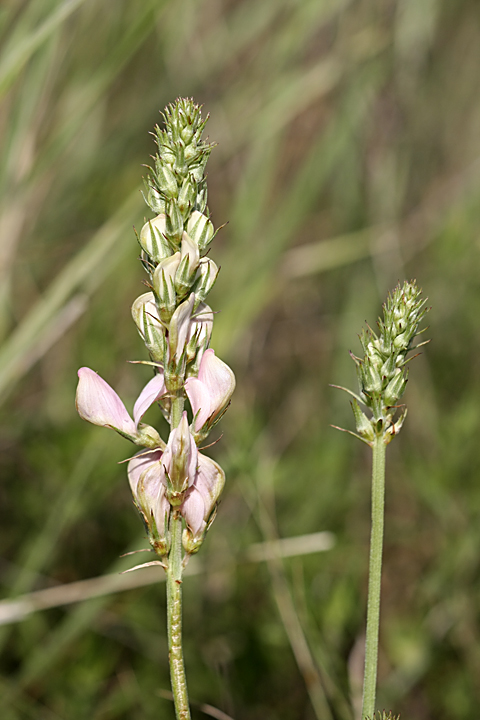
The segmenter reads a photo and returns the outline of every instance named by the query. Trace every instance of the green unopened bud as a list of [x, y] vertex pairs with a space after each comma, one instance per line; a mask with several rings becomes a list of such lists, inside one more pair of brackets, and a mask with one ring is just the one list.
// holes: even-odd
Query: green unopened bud
[[166, 214], [166, 235], [171, 241], [178, 245], [182, 238], [184, 226], [183, 216], [175, 200], [170, 201]]
[[199, 211], [202, 213], [204, 213], [207, 203], [207, 195], [208, 197], [207, 185], [204, 180], [203, 183], [199, 184], [197, 188], [197, 194], [195, 202], [195, 210]]
[[165, 212], [166, 206], [165, 199], [159, 192], [151, 183], [151, 181], [145, 183], [146, 189], [146, 197], [144, 194], [144, 199], [153, 212], [157, 214]]
[[148, 221], [142, 228], [139, 238], [139, 242], [142, 248], [153, 261], [157, 263], [173, 254], [173, 252], [165, 235], [166, 231], [166, 218], [165, 214], [160, 214], [153, 219]]
[[185, 528], [182, 535], [182, 544], [185, 551], [188, 555], [192, 555], [197, 553], [202, 545], [204, 540], [204, 533], [196, 537], [193, 534], [188, 528]]
[[385, 405], [388, 406], [396, 404], [403, 394], [405, 390], [408, 376], [404, 376], [402, 371], [399, 367], [396, 374], [384, 390], [383, 397]]
[[379, 393], [382, 388], [382, 381], [379, 373], [375, 366], [366, 358], [361, 368], [363, 387], [363, 392], [370, 394], [373, 393]]
[[382, 376], [388, 379], [393, 377], [395, 373], [398, 368], [396, 358], [394, 354], [391, 354], [384, 363], [381, 368], [380, 372]]
[[199, 262], [199, 264], [195, 280], [192, 290], [195, 294], [196, 300], [196, 308], [206, 297], [212, 288], [218, 276], [219, 269], [212, 259], [206, 258], [202, 258]]
[[156, 169], [156, 178], [160, 192], [170, 199], [177, 197], [178, 191], [178, 184], [174, 174], [167, 165], [159, 164]]
[[190, 291], [192, 285], [199, 265], [199, 249], [197, 243], [184, 232], [181, 245], [181, 261], [175, 276], [175, 286], [177, 294], [180, 299], [184, 298]]
[[141, 445], [145, 447], [153, 449], [158, 448], [164, 448], [165, 444], [156, 430], [152, 427], [148, 425], [141, 423], [138, 428], [139, 434], [139, 438], [136, 444]]
[[132, 316], [140, 334], [153, 360], [163, 365], [165, 356], [166, 346], [165, 332], [160, 320], [155, 302], [155, 296], [151, 291], [142, 295], [135, 300], [132, 306]]
[[190, 237], [196, 241], [201, 253], [207, 248], [214, 236], [214, 227], [210, 220], [203, 214], [195, 210], [192, 214], [187, 223], [187, 232]]
[[175, 289], [175, 275], [180, 263], [181, 256], [180, 251], [164, 260], [156, 267], [153, 277], [153, 287], [157, 302], [156, 302], [160, 318], [164, 323], [168, 323], [175, 310], [177, 300]]
[[373, 429], [372, 423], [362, 411], [356, 399], [354, 399], [351, 403], [352, 408], [354, 415], [356, 426], [357, 433], [365, 440], [369, 442], [373, 441], [375, 437], [374, 427]]
[[192, 177], [186, 177], [180, 190], [177, 201], [178, 207], [185, 219], [190, 209], [195, 203], [197, 195], [197, 187], [195, 182]]

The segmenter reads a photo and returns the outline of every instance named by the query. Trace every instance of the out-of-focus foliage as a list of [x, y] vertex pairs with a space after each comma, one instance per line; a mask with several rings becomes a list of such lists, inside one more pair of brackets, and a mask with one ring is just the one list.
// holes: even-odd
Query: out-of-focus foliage
[[[410, 412], [403, 432], [388, 451], [386, 538], [378, 705], [407, 720], [477, 720], [480, 703], [479, 571], [480, 523], [480, 369], [479, 365], [480, 269], [480, 5], [474, 0], [121, 0], [98, 3], [91, 0], [6, 0], [0, 7], [0, 211], [1, 585], [5, 598], [117, 571], [120, 553], [144, 543], [121, 461], [132, 451], [124, 440], [80, 422], [73, 404], [77, 367], [88, 364], [131, 401], [149, 376], [146, 368], [125, 361], [146, 358], [128, 309], [143, 287], [134, 232], [148, 213], [140, 195], [142, 168], [155, 148], [149, 134], [165, 104], [180, 95], [194, 96], [211, 115], [207, 134], [218, 144], [209, 161], [209, 204], [216, 226], [230, 221], [215, 239], [215, 259], [222, 268], [211, 302], [217, 314], [213, 345], [237, 373], [238, 386], [220, 443], [209, 451], [226, 468], [228, 483], [218, 517], [199, 558], [200, 572], [185, 579], [186, 661], [192, 699], [221, 709], [238, 720], [315, 718], [327, 695], [323, 718], [350, 720], [360, 692], [369, 530], [369, 450], [328, 425], [353, 426], [347, 399], [328, 385], [356, 383], [348, 350], [359, 351], [357, 332], [377, 317], [389, 287], [414, 276], [430, 300], [430, 346], [414, 364], [405, 397]], [[164, 585], [160, 583], [33, 614], [21, 622], [0, 627], [2, 720], [143, 720], [174, 716], [168, 699]], [[327, 552], [247, 564], [241, 561], [250, 543], [322, 531], [335, 532], [336, 546]]]

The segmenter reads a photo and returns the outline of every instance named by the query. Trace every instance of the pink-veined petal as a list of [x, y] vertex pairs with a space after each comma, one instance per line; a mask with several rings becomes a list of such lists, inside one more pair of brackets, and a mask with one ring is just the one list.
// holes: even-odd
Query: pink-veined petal
[[133, 413], [135, 425], [137, 428], [140, 421], [143, 416], [152, 404], [158, 399], [165, 394], [166, 390], [165, 386], [163, 368], [159, 368], [160, 372], [152, 379], [146, 385], [139, 396], [134, 406]]
[[207, 520], [225, 485], [225, 474], [221, 467], [214, 461], [210, 458], [200, 453], [198, 455], [198, 468], [195, 482], [195, 486], [203, 497], [206, 513], [205, 520]]
[[197, 378], [191, 377], [186, 380], [185, 385], [185, 390], [191, 405], [195, 421], [194, 429], [197, 433], [203, 426], [212, 413], [210, 398], [210, 394], [206, 385]]
[[195, 300], [195, 296], [192, 292], [188, 299], [181, 303], [176, 309], [171, 318], [169, 329], [169, 343], [171, 356], [175, 356], [176, 363], [178, 363], [184, 351], [187, 340], [190, 327], [193, 308]]
[[150, 524], [152, 514], [160, 536], [165, 536], [165, 515], [169, 515], [170, 505], [165, 497], [166, 487], [166, 479], [162, 459], [162, 451], [154, 450], [147, 453], [143, 452], [138, 454], [128, 463], [128, 476], [133, 495], [137, 504], [144, 514], [146, 521]]
[[186, 411], [184, 411], [178, 427], [171, 431], [162, 461], [163, 465], [171, 480], [172, 484], [177, 491], [182, 491], [186, 482], [189, 487], [194, 484], [196, 473], [198, 451], [193, 437], [190, 432]]
[[209, 391], [211, 398], [211, 403], [217, 413], [226, 406], [230, 399], [235, 388], [235, 377], [233, 371], [221, 359], [216, 357], [213, 349], [209, 349], [203, 354], [199, 369], [198, 379], [206, 385]]
[[79, 381], [76, 394], [76, 406], [80, 417], [95, 425], [110, 427], [129, 436], [136, 436], [137, 432], [135, 424], [129, 415], [122, 401], [114, 390], [95, 372], [89, 368], [83, 367], [78, 370]]
[[160, 489], [160, 484], [166, 485], [165, 475], [163, 471], [162, 454], [162, 450], [153, 450], [147, 452], [143, 451], [134, 456], [130, 461], [128, 465], [128, 478], [133, 495], [136, 497], [138, 485], [143, 475], [148, 472], [148, 481], [144, 487], [149, 487], [149, 496], [156, 497]]
[[195, 487], [191, 487], [181, 507], [181, 513], [193, 534], [196, 535], [204, 528], [205, 524], [204, 518], [205, 514], [205, 505], [201, 494]]

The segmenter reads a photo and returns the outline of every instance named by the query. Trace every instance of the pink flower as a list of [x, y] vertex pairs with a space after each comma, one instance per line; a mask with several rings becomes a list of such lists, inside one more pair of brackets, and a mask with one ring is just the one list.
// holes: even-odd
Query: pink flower
[[201, 360], [197, 379], [193, 377], [188, 378], [185, 383], [185, 390], [191, 404], [195, 419], [194, 432], [199, 432], [206, 424], [209, 429], [227, 406], [235, 388], [235, 377], [232, 370], [221, 360], [216, 357], [213, 349], [209, 349], [204, 352]]
[[128, 476], [135, 502], [140, 508], [148, 525], [154, 521], [156, 531], [161, 538], [165, 536], [165, 521], [170, 511], [170, 504], [167, 499], [171, 488], [175, 459], [174, 451], [180, 449], [180, 455], [184, 458], [182, 462], [185, 489], [179, 493], [181, 502], [180, 511], [194, 537], [199, 538], [205, 530], [208, 520], [223, 489], [225, 480], [224, 473], [217, 463], [197, 451], [192, 436], [190, 442], [187, 437], [186, 413], [179, 427], [171, 432], [166, 451], [155, 450], [138, 454], [128, 464]]
[[181, 512], [195, 539], [201, 537], [206, 528], [207, 524], [225, 484], [225, 476], [221, 467], [210, 458], [198, 453], [198, 467], [194, 482], [188, 491], [185, 499], [181, 507]]
[[76, 407], [81, 418], [93, 424], [111, 428], [135, 442], [140, 439], [140, 434], [138, 427], [141, 419], [150, 406], [165, 393], [163, 370], [147, 383], [137, 400], [134, 407], [134, 421], [130, 416], [118, 395], [98, 374], [89, 368], [83, 367], [78, 372], [79, 381], [76, 394]]
[[135, 501], [142, 513], [148, 526], [153, 522], [160, 538], [165, 538], [165, 526], [170, 510], [170, 505], [165, 496], [166, 488], [165, 474], [162, 459], [162, 450], [154, 450], [147, 452], [141, 452], [131, 459], [128, 466], [128, 478]]
[[178, 427], [172, 430], [163, 456], [162, 463], [175, 493], [182, 493], [194, 483], [196, 473], [198, 452], [195, 441], [190, 432], [186, 411], [184, 412]]

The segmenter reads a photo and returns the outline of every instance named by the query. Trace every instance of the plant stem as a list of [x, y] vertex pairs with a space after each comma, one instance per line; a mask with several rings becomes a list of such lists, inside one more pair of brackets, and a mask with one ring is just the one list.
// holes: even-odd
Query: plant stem
[[184, 403], [185, 399], [182, 388], [173, 398], [172, 401], [170, 420], [170, 429], [172, 430], [178, 426], [180, 422], [182, 415], [184, 407]]
[[190, 720], [190, 713], [183, 656], [182, 635], [182, 519], [177, 509], [171, 513], [170, 528], [171, 547], [169, 555], [167, 574], [167, 605], [168, 627], [169, 661], [170, 666], [171, 682], [177, 720]]
[[372, 519], [369, 570], [367, 614], [365, 662], [362, 719], [374, 720], [377, 675], [381, 582], [382, 555], [383, 547], [384, 521], [385, 471], [385, 455], [386, 449], [383, 433], [376, 436], [373, 446], [372, 485]]
[[[182, 630], [182, 518], [178, 509], [172, 508], [170, 519], [170, 548], [168, 557], [167, 578], [167, 614], [169, 657], [171, 683], [177, 720], [191, 720], [183, 655]], [[184, 406], [184, 400], [183, 389], [176, 394], [172, 401], [171, 414], [171, 430], [179, 426]]]

